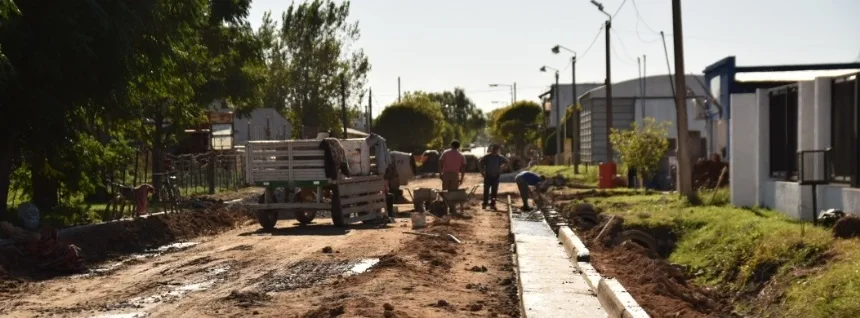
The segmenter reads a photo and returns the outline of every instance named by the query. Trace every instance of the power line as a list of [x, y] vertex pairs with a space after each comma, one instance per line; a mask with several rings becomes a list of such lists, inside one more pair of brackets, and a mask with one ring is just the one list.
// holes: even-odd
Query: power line
[[659, 34], [660, 33], [656, 31], [647, 24], [641, 16], [637, 5], [635, 0], [631, 0], [632, 3], [637, 16], [637, 25], [638, 27], [638, 22], [640, 22], [648, 28], [651, 32], [655, 34]]
[[601, 25], [597, 33], [588, 47], [584, 52], [583, 54], [577, 57], [577, 59], [581, 59], [584, 58], [594, 45], [601, 34], [605, 26], [606, 25], [602, 24]]
[[613, 15], [612, 14], [612, 19], [614, 19], [616, 15], [620, 12], [624, 5], [627, 1], [628, 0], [624, 0]]
[[612, 34], [616, 36], [617, 40], [620, 42], [622, 49], [623, 52], [631, 61], [634, 60], [629, 54], [626, 49], [626, 46], [623, 41], [620, 35], [618, 35], [618, 32], [613, 32]]

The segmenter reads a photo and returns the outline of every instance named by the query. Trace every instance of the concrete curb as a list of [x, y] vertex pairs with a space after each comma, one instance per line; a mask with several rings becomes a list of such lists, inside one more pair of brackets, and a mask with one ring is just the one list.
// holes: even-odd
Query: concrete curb
[[609, 317], [638, 318], [650, 318], [646, 311], [642, 308], [622, 285], [617, 279], [603, 277], [590, 263], [590, 252], [579, 237], [567, 226], [563, 226], [559, 228], [558, 237], [573, 264], [580, 272], [586, 280], [589, 285], [596, 293], [601, 305], [607, 313]]
[[[510, 246], [513, 269], [515, 273], [516, 280], [518, 301], [520, 317], [526, 317], [525, 306], [523, 302], [523, 295], [524, 295], [522, 283], [517, 256], [516, 243], [512, 242]], [[515, 239], [514, 234], [512, 204], [510, 196], [511, 195], [507, 195], [508, 210], [509, 226], [509, 233], [510, 237]]]
[[590, 262], [590, 252], [584, 244], [573, 232], [568, 226], [560, 226], [558, 232], [558, 238], [562, 243], [567, 253], [573, 258], [574, 254], [576, 258], [576, 262]]

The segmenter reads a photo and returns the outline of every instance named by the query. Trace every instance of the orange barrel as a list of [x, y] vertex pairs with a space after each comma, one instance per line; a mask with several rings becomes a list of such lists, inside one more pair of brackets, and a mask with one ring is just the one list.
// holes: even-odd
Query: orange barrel
[[616, 170], [617, 167], [615, 163], [601, 163], [599, 166], [599, 181], [598, 188], [603, 189], [614, 188], [615, 186], [614, 182], [617, 171]]

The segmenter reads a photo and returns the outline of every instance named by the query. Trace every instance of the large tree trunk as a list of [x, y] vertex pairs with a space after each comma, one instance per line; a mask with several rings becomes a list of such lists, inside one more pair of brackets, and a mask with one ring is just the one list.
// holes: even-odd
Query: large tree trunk
[[45, 168], [47, 164], [56, 169], [56, 166], [51, 164], [51, 158], [56, 158], [56, 152], [50, 147], [46, 147], [48, 148], [33, 156], [31, 166], [32, 194], [33, 202], [39, 209], [43, 215], [49, 213], [55, 209], [59, 202], [59, 182], [56, 178], [49, 176]]
[[5, 131], [5, 138], [0, 139], [0, 213], [5, 213], [9, 207], [7, 207], [7, 203], [11, 182], [10, 178], [12, 172], [14, 159], [17, 153], [15, 146], [15, 141], [17, 138], [17, 133], [10, 131], [8, 128], [3, 130]]

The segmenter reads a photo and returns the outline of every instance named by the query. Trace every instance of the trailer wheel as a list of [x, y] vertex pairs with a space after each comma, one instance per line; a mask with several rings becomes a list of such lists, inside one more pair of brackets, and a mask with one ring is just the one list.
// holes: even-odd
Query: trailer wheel
[[[312, 222], [316, 215], [316, 211], [312, 210], [306, 210], [302, 211], [295, 211], [294, 216], [297, 221], [302, 225], [306, 225]], [[294, 202], [306, 202], [305, 197], [300, 192], [295, 194], [294, 198]]]
[[277, 211], [271, 210], [257, 210], [256, 214], [258, 221], [264, 230], [268, 231], [273, 230], [278, 220], [278, 215]]
[[340, 193], [339, 188], [335, 186], [332, 191], [331, 208], [331, 212], [332, 220], [334, 225], [340, 227], [346, 226], [344, 217], [342, 213], [341, 206]]

